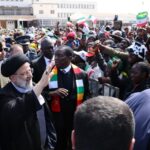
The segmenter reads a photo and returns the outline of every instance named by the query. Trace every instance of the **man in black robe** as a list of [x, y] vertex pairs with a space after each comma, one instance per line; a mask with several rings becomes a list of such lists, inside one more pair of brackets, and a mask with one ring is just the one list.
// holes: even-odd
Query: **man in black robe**
[[[42, 129], [40, 124], [40, 121], [38, 117], [40, 117], [42, 111], [40, 112], [45, 104], [44, 98], [40, 95], [43, 89], [47, 86], [48, 82], [52, 75], [49, 73], [52, 67], [51, 66], [44, 72], [42, 77], [38, 83], [33, 87], [32, 80], [32, 70], [30, 67], [29, 59], [23, 54], [16, 54], [3, 62], [1, 69], [2, 75], [10, 78], [10, 82], [2, 89], [0, 91], [0, 149], [3, 150], [50, 150], [51, 148], [49, 145], [53, 146], [56, 141], [56, 137], [53, 126], [51, 120], [45, 120], [45, 132], [44, 129], [44, 124]], [[46, 135], [50, 132], [50, 136]], [[44, 136], [45, 140], [42, 139]]]

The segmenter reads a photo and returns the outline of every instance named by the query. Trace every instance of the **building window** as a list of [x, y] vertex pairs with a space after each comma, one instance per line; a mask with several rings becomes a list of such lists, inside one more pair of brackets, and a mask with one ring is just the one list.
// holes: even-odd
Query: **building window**
[[78, 8], [80, 9], [80, 4], [78, 4]]
[[69, 4], [66, 4], [66, 8], [69, 8], [68, 5]]
[[45, 12], [43, 10], [39, 10], [39, 14], [43, 14]]
[[13, 11], [10, 9], [5, 9], [4, 12], [5, 15], [9, 15], [13, 14]]
[[63, 8], [65, 8], [65, 4], [63, 4]]
[[55, 11], [54, 10], [50, 10], [50, 14], [55, 14]]

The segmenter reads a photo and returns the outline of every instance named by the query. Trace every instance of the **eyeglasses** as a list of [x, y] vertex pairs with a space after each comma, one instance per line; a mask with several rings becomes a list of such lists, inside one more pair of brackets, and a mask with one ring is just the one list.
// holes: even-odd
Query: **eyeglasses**
[[13, 75], [25, 76], [29, 74], [34, 72], [34, 70], [35, 69], [31, 68], [26, 71], [19, 74], [15, 74]]

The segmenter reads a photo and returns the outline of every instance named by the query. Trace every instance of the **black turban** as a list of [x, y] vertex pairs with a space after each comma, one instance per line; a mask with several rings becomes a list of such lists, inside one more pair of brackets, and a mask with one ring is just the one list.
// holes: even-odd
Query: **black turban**
[[8, 58], [5, 60], [4, 61], [2, 64], [1, 68], [1, 72], [3, 76], [8, 77], [14, 74], [24, 63], [29, 62], [30, 64], [30, 61], [26, 55], [22, 54], [18, 54], [13, 56], [12, 56]]

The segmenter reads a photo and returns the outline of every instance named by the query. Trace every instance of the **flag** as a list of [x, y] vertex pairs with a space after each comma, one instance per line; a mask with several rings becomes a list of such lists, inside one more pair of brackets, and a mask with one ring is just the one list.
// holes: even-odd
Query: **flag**
[[93, 24], [96, 24], [97, 20], [95, 16], [90, 15], [90, 16], [87, 18], [93, 22]]
[[77, 19], [77, 23], [80, 24], [85, 23], [86, 19], [86, 17], [79, 17], [81, 18]]
[[140, 27], [144, 27], [148, 22], [148, 12], [141, 12], [137, 14], [136, 18], [137, 22], [137, 26]]

